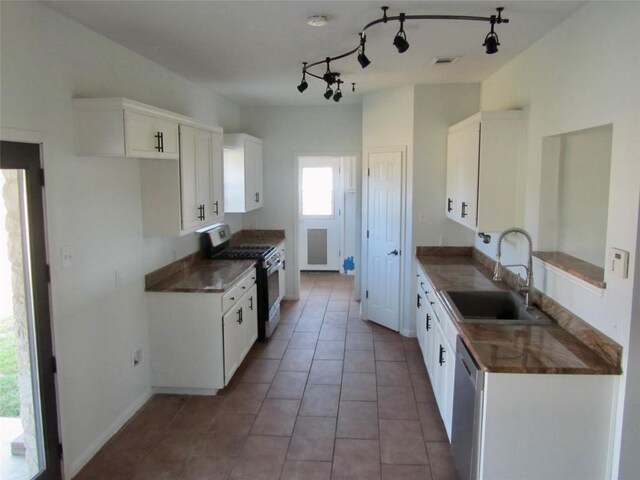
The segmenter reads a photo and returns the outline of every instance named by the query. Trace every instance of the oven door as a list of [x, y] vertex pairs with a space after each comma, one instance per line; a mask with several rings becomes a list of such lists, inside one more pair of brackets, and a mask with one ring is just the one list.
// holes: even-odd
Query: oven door
[[279, 287], [280, 282], [279, 278], [281, 261], [279, 260], [272, 265], [271, 265], [267, 272], [268, 313], [268, 319], [271, 320], [279, 306], [279, 300], [280, 296]]

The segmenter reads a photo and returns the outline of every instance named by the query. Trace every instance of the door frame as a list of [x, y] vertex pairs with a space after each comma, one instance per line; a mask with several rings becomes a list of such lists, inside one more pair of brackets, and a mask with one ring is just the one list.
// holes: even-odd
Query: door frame
[[[294, 291], [291, 297], [285, 295], [285, 299], [297, 300], [300, 296], [300, 279], [299, 256], [298, 257], [300, 230], [299, 224], [300, 210], [300, 185], [299, 179], [300, 157], [340, 157], [340, 170], [341, 182], [344, 196], [346, 174], [343, 157], [353, 157], [357, 164], [360, 158], [360, 152], [294, 152], [293, 157], [293, 162], [295, 170], [295, 177], [293, 186], [295, 193], [295, 198], [293, 216], [294, 231], [293, 236], [293, 244], [290, 251], [295, 252], [293, 259], [287, 257], [287, 262], [292, 264], [294, 271]], [[343, 224], [341, 238], [341, 251], [344, 252], [343, 238], [344, 228]], [[356, 207], [356, 216], [362, 219], [361, 214]], [[356, 267], [356, 284], [358, 281], [358, 267]], [[344, 225], [344, 203], [343, 208], [342, 221]]]
[[368, 215], [369, 211], [368, 204], [369, 187], [368, 174], [370, 153], [401, 153], [401, 170], [400, 215], [401, 221], [400, 242], [401, 248], [400, 269], [399, 273], [400, 277], [398, 305], [399, 333], [404, 333], [404, 313], [405, 305], [403, 293], [405, 286], [405, 258], [412, 253], [407, 250], [406, 239], [407, 186], [407, 167], [408, 163], [407, 156], [408, 148], [404, 145], [396, 146], [369, 147], [364, 150], [362, 162], [361, 203], [361, 268], [360, 272], [361, 318], [368, 319], [368, 301], [366, 293], [368, 289], [368, 265], [369, 257], [367, 233], [369, 219]]
[[[39, 347], [36, 351], [40, 389], [44, 451], [47, 468], [53, 468], [37, 479], [62, 479], [64, 471], [60, 422], [61, 418], [57, 379], [57, 369], [55, 363], [54, 324], [53, 305], [50, 273], [32, 271], [33, 278], [33, 297], [39, 296], [43, 299], [38, 303], [50, 320], [45, 325], [36, 323], [34, 331]], [[42, 238], [38, 241], [39, 245], [31, 249], [32, 265], [43, 261], [48, 268], [50, 263], [46, 190], [44, 185], [45, 157], [46, 146], [48, 143], [46, 134], [42, 132], [2, 127], [0, 131], [0, 141], [29, 144], [38, 149], [38, 159], [37, 166], [31, 167], [40, 170], [36, 176], [26, 180], [28, 196], [30, 188], [38, 187], [36, 198], [41, 204], [41, 209], [35, 212], [37, 226], [33, 227], [30, 219], [30, 228], [37, 233], [42, 232]], [[46, 285], [46, 289], [41, 289], [42, 284]], [[30, 210], [27, 215], [33, 215]]]

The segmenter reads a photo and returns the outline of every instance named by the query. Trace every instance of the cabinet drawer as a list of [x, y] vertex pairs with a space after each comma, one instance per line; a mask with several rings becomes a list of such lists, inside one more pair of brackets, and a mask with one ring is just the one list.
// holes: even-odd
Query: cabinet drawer
[[246, 275], [239, 281], [237, 286], [238, 292], [238, 296], [241, 297], [251, 290], [252, 287], [255, 283], [255, 269], [253, 272]]
[[239, 284], [236, 284], [231, 288], [223, 294], [222, 301], [222, 311], [225, 312], [235, 304], [239, 299], [242, 295], [242, 293], [239, 289]]

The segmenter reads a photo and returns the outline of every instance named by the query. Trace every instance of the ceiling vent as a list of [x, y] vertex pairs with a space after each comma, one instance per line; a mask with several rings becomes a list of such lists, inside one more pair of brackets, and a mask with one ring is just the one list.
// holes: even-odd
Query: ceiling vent
[[461, 57], [457, 56], [458, 57], [435, 57], [431, 64], [432, 65], [444, 65], [453, 64], [457, 62]]

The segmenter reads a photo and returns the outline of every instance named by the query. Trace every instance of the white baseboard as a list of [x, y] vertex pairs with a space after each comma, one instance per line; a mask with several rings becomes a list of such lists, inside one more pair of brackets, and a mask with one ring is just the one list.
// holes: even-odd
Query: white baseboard
[[412, 329], [402, 328], [399, 333], [404, 336], [407, 337], [416, 337], [417, 335], [416, 331]]
[[198, 395], [215, 396], [219, 390], [215, 389], [195, 388], [186, 388], [164, 387], [152, 387], [152, 392], [155, 394], [169, 394], [180, 395], [178, 394], [187, 395]]
[[102, 434], [97, 438], [74, 460], [71, 463], [68, 474], [65, 472], [64, 478], [68, 479], [73, 478], [93, 457], [125, 424], [149, 399], [152, 395], [152, 391], [148, 390], [137, 398], [126, 410], [122, 412], [110, 426], [104, 430]]

